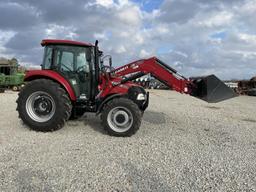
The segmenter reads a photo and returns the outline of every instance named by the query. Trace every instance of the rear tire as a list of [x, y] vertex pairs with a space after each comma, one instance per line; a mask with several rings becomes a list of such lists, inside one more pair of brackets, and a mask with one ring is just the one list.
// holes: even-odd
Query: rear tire
[[61, 88], [59, 84], [47, 79], [38, 79], [30, 82], [23, 87], [16, 102], [17, 102], [17, 109], [19, 116], [23, 121], [27, 125], [33, 130], [40, 131], [44, 132], [57, 130], [63, 127], [65, 122], [69, 119], [71, 112], [72, 106], [69, 98], [65, 90]]
[[141, 120], [142, 116], [141, 111], [137, 105], [131, 100], [126, 98], [116, 98], [106, 103], [103, 109], [101, 117], [102, 119], [102, 124], [104, 128], [108, 133], [109, 134], [113, 136], [124, 137], [130, 136], [136, 133], [138, 130], [141, 124]]

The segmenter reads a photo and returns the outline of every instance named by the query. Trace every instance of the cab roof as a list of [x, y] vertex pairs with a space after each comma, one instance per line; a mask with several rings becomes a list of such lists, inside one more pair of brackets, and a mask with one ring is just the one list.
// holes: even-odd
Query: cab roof
[[51, 45], [72, 45], [85, 47], [89, 47], [94, 46], [90, 43], [80, 42], [79, 41], [67, 40], [51, 39], [46, 39], [42, 40], [41, 44], [42, 46]]

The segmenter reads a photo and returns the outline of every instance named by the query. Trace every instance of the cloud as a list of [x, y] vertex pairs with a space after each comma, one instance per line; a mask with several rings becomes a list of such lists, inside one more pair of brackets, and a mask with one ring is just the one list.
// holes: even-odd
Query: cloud
[[224, 79], [235, 78], [248, 78], [256, 74], [255, 62], [256, 58], [256, 27], [254, 18], [256, 13], [256, 0], [231, 0], [227, 1], [217, 0], [164, 0], [157, 4], [142, 0], [78, 0], [74, 1], [64, 0], [53, 1], [49, 0], [40, 1], [30, 0], [8, 0], [0, 3], [0, 56], [15, 56], [24, 64], [41, 64], [43, 50], [40, 46], [41, 40], [45, 38], [72, 39], [94, 43], [95, 39], [99, 39], [102, 50], [113, 55], [114, 66], [121, 65], [136, 59], [155, 55], [176, 68], [183, 74], [187, 76], [203, 75], [209, 73], [215, 73]]
[[100, 5], [104, 7], [110, 7], [114, 5], [114, 1], [112, 0], [96, 0], [96, 4]]
[[165, 0], [161, 7], [161, 14], [160, 19], [165, 22], [170, 23], [174, 22], [177, 23], [181, 24], [186, 22], [195, 16], [198, 11], [199, 7], [199, 4], [192, 1], [184, 0]]
[[214, 27], [225, 26], [227, 25], [232, 21], [233, 15], [232, 13], [225, 11], [221, 12], [217, 13], [219, 14], [214, 13], [208, 17], [204, 19], [200, 20], [198, 24], [206, 27]]
[[145, 50], [143, 48], [140, 52], [139, 56], [142, 58], [149, 57], [151, 54]]

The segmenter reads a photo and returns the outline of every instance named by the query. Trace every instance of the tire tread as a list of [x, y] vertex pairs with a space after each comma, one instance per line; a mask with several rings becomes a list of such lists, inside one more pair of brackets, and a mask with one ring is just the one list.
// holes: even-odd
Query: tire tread
[[[28, 125], [31, 129], [44, 132], [57, 130], [63, 127], [65, 123], [69, 118], [71, 113], [72, 107], [71, 101], [70, 100], [65, 90], [57, 83], [51, 80], [47, 79], [37, 79], [27, 83], [25, 87], [22, 88], [18, 95], [17, 104], [17, 109], [19, 116], [23, 121], [26, 125]], [[55, 119], [48, 120], [49, 124], [36, 122], [31, 119], [26, 112], [26, 100], [29, 95], [29, 93], [33, 93], [33, 90], [38, 91], [40, 91], [40, 89], [44, 89], [47, 93], [47, 90], [54, 93], [57, 99], [55, 101], [56, 105], [58, 105], [60, 109], [56, 109], [59, 111], [52, 117]]]
[[[106, 103], [103, 108], [101, 116], [102, 124], [102, 125], [109, 135], [121, 137], [129, 137], [133, 135], [138, 131], [141, 124], [141, 122], [142, 116], [141, 111], [135, 103], [131, 100], [127, 98], [121, 97], [119, 98], [115, 98]], [[131, 128], [127, 131], [123, 133], [118, 133], [112, 130], [108, 125], [107, 121], [107, 117], [108, 113], [113, 107], [119, 106], [122, 105], [129, 106], [130, 109], [133, 114], [133, 124]]]

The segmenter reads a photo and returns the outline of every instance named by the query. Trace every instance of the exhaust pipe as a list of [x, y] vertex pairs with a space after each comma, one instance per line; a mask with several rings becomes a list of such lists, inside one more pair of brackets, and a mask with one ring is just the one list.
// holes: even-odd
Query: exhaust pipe
[[215, 103], [232, 98], [238, 96], [233, 90], [226, 85], [219, 79], [214, 75], [208, 75], [210, 76], [200, 77], [196, 77], [190, 78], [191, 82], [191, 91], [190, 95], [191, 95], [198, 98], [210, 103]]

